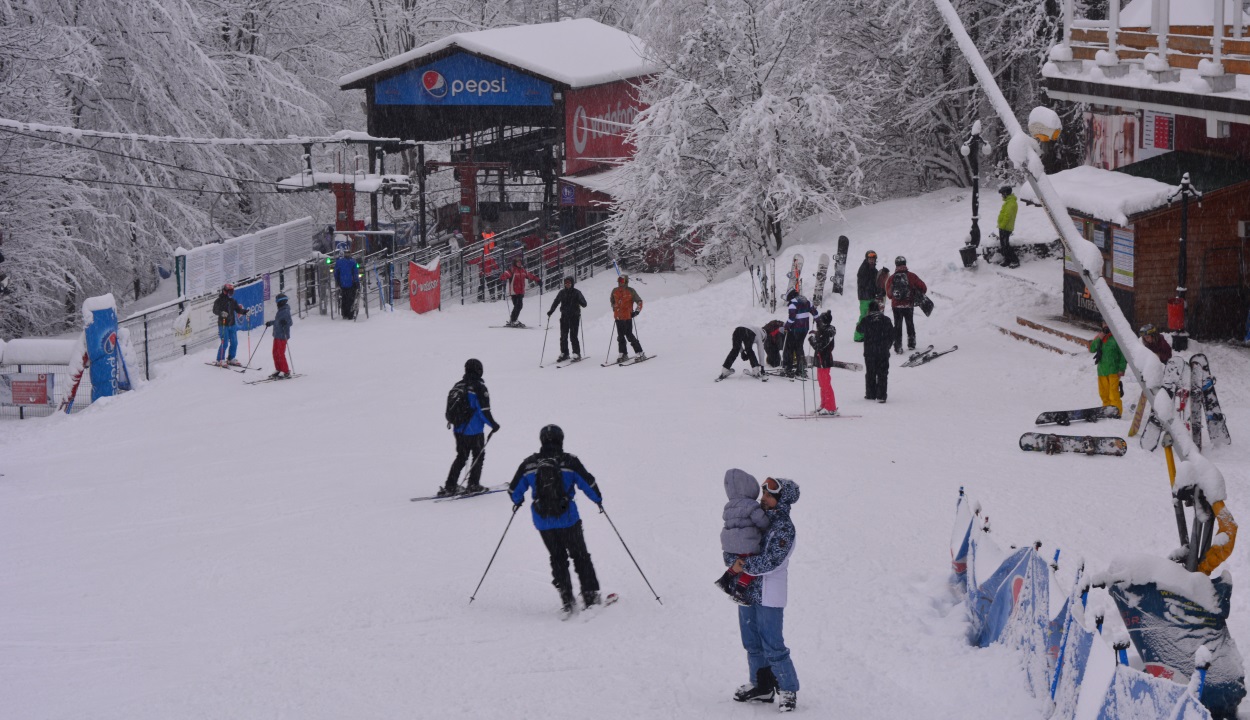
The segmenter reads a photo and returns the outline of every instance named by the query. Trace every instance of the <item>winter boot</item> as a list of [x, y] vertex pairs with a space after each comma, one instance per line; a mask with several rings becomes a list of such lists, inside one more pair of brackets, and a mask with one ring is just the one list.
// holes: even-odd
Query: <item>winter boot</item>
[[618, 363], [622, 363], [628, 361], [629, 357], [628, 353], [621, 353], [618, 358]]
[[571, 589], [560, 589], [561, 603], [561, 619], [566, 620], [573, 616], [577, 611], [573, 593]]
[[562, 362], [566, 361], [570, 359], [570, 357], [567, 353], [565, 354], [561, 354], [556, 360], [556, 362]]
[[736, 575], [726, 570], [714, 583], [723, 590], [726, 594], [733, 595]]
[[778, 695], [780, 703], [777, 709], [781, 712], [792, 712], [796, 709], [797, 693], [789, 691], [778, 691]]
[[723, 380], [733, 374], [734, 374], [735, 370], [731, 368], [723, 368], [720, 373], [719, 378]]
[[757, 673], [756, 684], [747, 683], [741, 686], [734, 692], [733, 699], [738, 702], [758, 701], [772, 703], [775, 696], [776, 680], [770, 667], [760, 668]]
[[602, 600], [598, 591], [583, 592], [583, 600], [585, 609], [589, 609], [593, 606], [602, 604]]

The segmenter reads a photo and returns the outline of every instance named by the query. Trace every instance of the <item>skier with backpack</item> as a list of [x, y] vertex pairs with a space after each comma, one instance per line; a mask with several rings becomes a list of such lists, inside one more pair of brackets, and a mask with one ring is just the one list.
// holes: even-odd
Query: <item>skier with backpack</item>
[[578, 333], [580, 322], [581, 309], [588, 305], [582, 292], [574, 287], [575, 283], [573, 276], [566, 276], [563, 282], [563, 288], [556, 296], [547, 314], [549, 319], [558, 307], [561, 311], [560, 328], [560, 355], [555, 362], [562, 362], [570, 359], [570, 339], [573, 353], [580, 359], [581, 355]]
[[540, 451], [529, 456], [519, 466], [509, 486], [509, 493], [516, 511], [523, 503], [526, 490], [532, 490], [532, 519], [549, 553], [554, 587], [559, 591], [563, 613], [566, 618], [577, 611], [568, 565], [570, 558], [578, 577], [584, 607], [588, 608], [601, 603], [599, 584], [583, 534], [582, 525], [574, 497], [579, 486], [591, 501], [602, 509], [603, 499], [595, 480], [576, 456], [563, 451], [564, 433], [559, 426], [552, 424], [542, 428], [539, 434]]
[[482, 363], [475, 357], [465, 362], [463, 378], [454, 385], [448, 394], [445, 417], [454, 434], [456, 447], [456, 456], [451, 466], [445, 485], [438, 490], [437, 496], [446, 497], [457, 493], [459, 476], [471, 454], [473, 459], [468, 475], [468, 480], [465, 490], [466, 494], [483, 492], [485, 489], [480, 483], [485, 447], [489, 438], [483, 438], [485, 426], [490, 425], [493, 432], [500, 430], [500, 425], [491, 415], [489, 392], [482, 380], [484, 369]]
[[516, 326], [520, 324], [518, 320], [522, 309], [524, 294], [526, 290], [526, 279], [537, 283], [541, 281], [539, 277], [529, 272], [523, 265], [522, 257], [516, 257], [511, 268], [500, 275], [500, 283], [510, 282], [511, 297], [513, 306], [508, 326]]
[[905, 320], [908, 339], [908, 350], [914, 350], [916, 346], [916, 335], [914, 325], [914, 305], [922, 294], [927, 293], [927, 285], [917, 276], [908, 270], [906, 258], [900, 255], [895, 260], [895, 271], [886, 282], [886, 295], [890, 298], [894, 319], [894, 352], [900, 355], [903, 351], [902, 345], [903, 325]]

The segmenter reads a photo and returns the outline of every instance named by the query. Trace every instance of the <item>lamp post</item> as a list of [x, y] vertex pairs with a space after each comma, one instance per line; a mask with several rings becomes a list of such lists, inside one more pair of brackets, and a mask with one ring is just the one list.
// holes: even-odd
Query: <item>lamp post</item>
[[980, 243], [981, 235], [979, 225], [979, 159], [981, 155], [989, 155], [990, 147], [981, 136], [981, 124], [979, 120], [974, 120], [969, 136], [960, 149], [961, 155], [968, 159], [972, 180], [972, 210], [971, 227], [966, 246], [961, 252], [961, 256], [966, 267], [972, 267], [976, 261], [976, 249]]
[[1202, 199], [1202, 193], [1196, 190], [1191, 183], [1189, 174], [1185, 173], [1182, 177], [1180, 187], [1168, 198], [1170, 202], [1179, 195], [1181, 199], [1181, 212], [1176, 297], [1169, 300], [1167, 313], [1169, 330], [1173, 331], [1172, 344], [1173, 349], [1178, 352], [1187, 350], [1189, 337], [1185, 327], [1187, 280], [1188, 209], [1190, 198]]

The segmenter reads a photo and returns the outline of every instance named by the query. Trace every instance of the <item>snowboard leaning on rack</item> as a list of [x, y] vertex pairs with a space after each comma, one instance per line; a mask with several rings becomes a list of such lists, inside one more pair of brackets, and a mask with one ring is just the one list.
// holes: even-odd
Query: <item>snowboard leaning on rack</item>
[[1149, 398], [1144, 390], [1135, 407], [1135, 411], [1127, 434], [1129, 438], [1136, 436], [1141, 428]]
[[1073, 436], [1030, 432], [1022, 435], [1019, 441], [1020, 448], [1025, 451], [1044, 452], [1048, 454], [1069, 453], [1080, 453], [1090, 455], [1102, 455], [1123, 456], [1127, 451], [1127, 444], [1124, 439], [1115, 437]]
[[827, 278], [830, 259], [827, 254], [822, 253], [819, 258], [812, 298], [813, 307], [818, 308], [822, 306], [825, 285]]
[[[1194, 404], [1194, 412], [1205, 416], [1207, 431], [1213, 445], [1230, 445], [1231, 439], [1215, 389], [1215, 379], [1211, 374], [1206, 354], [1195, 354], [1189, 360], [1191, 383], [1190, 401]], [[1200, 431], [1195, 430], [1195, 436]]]
[[1064, 411], [1051, 411], [1040, 413], [1036, 421], [1036, 425], [1052, 424], [1067, 425], [1074, 421], [1095, 422], [1102, 419], [1117, 419], [1121, 417], [1119, 409], [1113, 406], [1098, 407]]
[[787, 295], [791, 290], [795, 290], [801, 293], [802, 271], [804, 263], [804, 258], [802, 254], [796, 253], [793, 258], [791, 270], [787, 275], [788, 282], [787, 291]]
[[845, 236], [839, 236], [837, 252], [834, 261], [835, 265], [831, 291], [836, 294], [843, 294], [846, 265], [849, 249], [849, 239]]

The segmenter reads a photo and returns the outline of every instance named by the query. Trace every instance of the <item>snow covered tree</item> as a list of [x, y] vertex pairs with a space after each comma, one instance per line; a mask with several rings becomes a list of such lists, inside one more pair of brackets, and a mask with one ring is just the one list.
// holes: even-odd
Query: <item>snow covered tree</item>
[[771, 255], [781, 248], [786, 228], [818, 212], [838, 213], [844, 204], [859, 201], [865, 153], [871, 151], [879, 77], [871, 66], [844, 54], [837, 45], [840, 34], [853, 30], [839, 3], [822, 0], [693, 0], [681, 3], [655, 3], [638, 30], [663, 69], [639, 91], [648, 108], [641, 113], [630, 137], [638, 149], [634, 161], [625, 166], [624, 192], [613, 225], [614, 242], [623, 249], [646, 249], [692, 239], [709, 274], [731, 261]]

